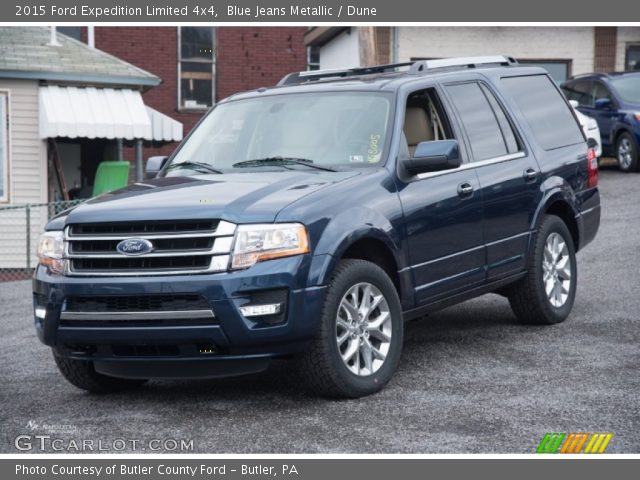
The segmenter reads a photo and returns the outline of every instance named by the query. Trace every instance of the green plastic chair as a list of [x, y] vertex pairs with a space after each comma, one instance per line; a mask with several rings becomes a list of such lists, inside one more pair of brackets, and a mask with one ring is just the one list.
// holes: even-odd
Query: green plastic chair
[[94, 181], [93, 192], [94, 197], [103, 193], [108, 192], [122, 188], [128, 184], [130, 164], [128, 161], [104, 161], [99, 164]]

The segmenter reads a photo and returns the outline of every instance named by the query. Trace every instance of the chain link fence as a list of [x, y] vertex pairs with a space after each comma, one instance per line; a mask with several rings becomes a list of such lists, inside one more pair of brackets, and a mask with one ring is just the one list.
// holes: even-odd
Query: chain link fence
[[37, 247], [38, 239], [48, 221], [57, 214], [81, 202], [82, 201], [62, 201], [49, 203], [0, 206], [0, 282], [23, 280], [30, 278], [37, 261]]

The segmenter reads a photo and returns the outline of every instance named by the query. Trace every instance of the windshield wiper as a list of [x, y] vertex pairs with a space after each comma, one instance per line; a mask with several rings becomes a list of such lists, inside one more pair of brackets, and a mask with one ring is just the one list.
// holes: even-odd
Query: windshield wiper
[[267, 165], [301, 165], [325, 171], [335, 172], [338, 170], [328, 167], [314, 164], [313, 160], [301, 158], [287, 157], [276, 156], [272, 157], [268, 157], [259, 159], [246, 160], [233, 164], [233, 168], [238, 168], [253, 167]]
[[186, 161], [183, 162], [172, 164], [167, 167], [167, 171], [179, 168], [184, 168], [202, 172], [203, 171], [211, 173], [222, 174], [222, 171], [204, 162], [196, 162]]

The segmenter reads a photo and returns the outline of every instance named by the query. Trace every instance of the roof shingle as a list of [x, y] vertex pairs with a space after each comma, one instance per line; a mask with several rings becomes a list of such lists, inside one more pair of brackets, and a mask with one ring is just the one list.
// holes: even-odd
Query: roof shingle
[[78, 82], [94, 85], [108, 84], [113, 85], [124, 85], [153, 86], [160, 83], [160, 78], [118, 58], [57, 32], [57, 39], [61, 46], [52, 46], [48, 44], [50, 40], [50, 30], [46, 27], [0, 27], [0, 78], [26, 78], [61, 81]]

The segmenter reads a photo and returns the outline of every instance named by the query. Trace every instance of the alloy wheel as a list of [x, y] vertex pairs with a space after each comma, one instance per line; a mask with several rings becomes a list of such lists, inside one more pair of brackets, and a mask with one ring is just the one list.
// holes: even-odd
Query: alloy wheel
[[392, 333], [392, 323], [389, 305], [381, 290], [370, 283], [363, 282], [354, 285], [346, 292], [341, 301], [338, 309], [336, 321], [336, 340], [339, 352], [343, 362], [348, 369], [357, 376], [364, 376], [371, 375], [381, 368], [389, 352]]
[[552, 232], [547, 238], [545, 244], [543, 260], [543, 278], [544, 286], [549, 302], [556, 308], [562, 307], [567, 301], [571, 287], [572, 275], [569, 249], [563, 237], [556, 232]]
[[624, 136], [620, 141], [618, 147], [618, 159], [619, 165], [622, 169], [627, 170], [629, 169], [633, 160], [632, 156], [633, 152], [633, 147], [630, 140]]

